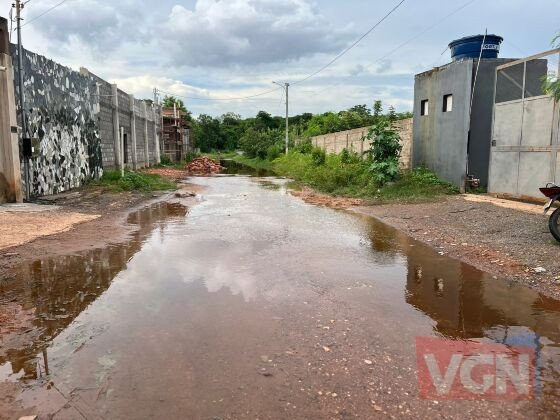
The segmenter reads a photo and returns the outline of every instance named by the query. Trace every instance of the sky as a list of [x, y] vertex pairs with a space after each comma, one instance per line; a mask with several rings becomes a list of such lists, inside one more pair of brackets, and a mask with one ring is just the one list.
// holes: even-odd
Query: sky
[[[355, 47], [319, 74], [301, 83], [296, 83], [323, 67], [366, 32], [401, 0], [171, 0], [146, 1], [128, 0], [68, 0], [45, 14], [62, 0], [29, 0], [24, 9], [23, 46], [76, 70], [82, 66], [139, 98], [153, 98], [153, 88], [176, 94], [196, 116], [202, 113], [218, 116], [227, 112], [234, 112], [244, 117], [254, 116], [260, 109], [275, 115], [283, 115], [285, 107], [283, 88], [251, 99], [229, 99], [259, 94], [276, 88], [272, 81], [295, 83], [289, 90], [290, 115], [343, 110], [357, 104], [372, 105], [375, 100], [382, 100], [386, 108], [391, 104], [399, 111], [412, 111], [414, 75], [450, 61], [448, 42], [461, 37], [487, 32], [504, 36], [500, 57], [522, 57], [548, 50], [554, 34], [560, 32], [560, 0], [407, 0], [392, 14]], [[7, 17], [13, 0], [0, 0], [0, 16]]]

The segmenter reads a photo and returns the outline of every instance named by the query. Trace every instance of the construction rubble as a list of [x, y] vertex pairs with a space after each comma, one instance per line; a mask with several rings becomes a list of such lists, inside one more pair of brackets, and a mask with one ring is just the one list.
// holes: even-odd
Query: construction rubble
[[207, 157], [200, 157], [195, 159], [190, 163], [186, 165], [186, 169], [189, 174], [198, 175], [213, 174], [221, 172], [225, 168], [218, 163]]

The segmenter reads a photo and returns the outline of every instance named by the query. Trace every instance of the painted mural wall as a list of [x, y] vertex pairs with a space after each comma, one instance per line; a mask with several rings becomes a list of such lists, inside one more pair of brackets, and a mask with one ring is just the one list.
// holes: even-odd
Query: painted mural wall
[[[24, 90], [28, 131], [28, 135], [33, 139], [34, 155], [30, 162], [31, 196], [40, 196], [62, 192], [82, 185], [86, 180], [99, 178], [102, 174], [102, 161], [101, 144], [98, 120], [99, 107], [99, 96], [94, 78], [79, 73], [37, 54], [24, 50], [23, 58]], [[19, 89], [16, 81], [16, 102], [19, 111]], [[17, 48], [12, 48], [13, 62], [17, 62]], [[25, 169], [22, 161], [22, 180], [25, 184]], [[15, 80], [18, 80], [17, 66], [15, 66]]]
[[[32, 52], [24, 50], [23, 61], [25, 112], [28, 125], [27, 135], [32, 139], [35, 151], [30, 163], [29, 174], [32, 196], [43, 196], [62, 192], [81, 186], [88, 180], [101, 178], [103, 170], [116, 169], [114, 127], [113, 114], [114, 106], [111, 84], [84, 68], [78, 72]], [[159, 107], [135, 98], [133, 108], [130, 94], [118, 89], [118, 99], [119, 133], [121, 128], [125, 136], [124, 147], [126, 148], [124, 165], [129, 168], [142, 168], [159, 162], [159, 143], [157, 138], [161, 118]], [[14, 74], [19, 126], [21, 121], [17, 66], [14, 66]], [[136, 149], [133, 149], [132, 118], [135, 122]], [[12, 44], [12, 59], [15, 64], [18, 58], [17, 48]], [[23, 187], [25, 188], [25, 168], [20, 155]]]

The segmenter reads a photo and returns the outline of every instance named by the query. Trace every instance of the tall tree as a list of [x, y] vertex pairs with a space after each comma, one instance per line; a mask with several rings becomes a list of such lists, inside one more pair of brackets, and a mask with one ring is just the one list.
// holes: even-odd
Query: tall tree
[[168, 96], [166, 95], [163, 99], [162, 103], [164, 107], [168, 107], [171, 108], [175, 106], [179, 110], [183, 113], [183, 119], [188, 122], [193, 120], [192, 119], [192, 114], [185, 106], [183, 101], [173, 96]]

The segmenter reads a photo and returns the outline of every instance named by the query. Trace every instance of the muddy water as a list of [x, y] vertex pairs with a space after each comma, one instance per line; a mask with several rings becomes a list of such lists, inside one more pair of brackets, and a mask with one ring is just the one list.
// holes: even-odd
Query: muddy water
[[[25, 387], [13, 404], [28, 414], [54, 414], [63, 418], [294, 418], [400, 416], [429, 417], [554, 416], [558, 411], [560, 376], [560, 304], [527, 289], [508, 284], [443, 255], [370, 218], [309, 205], [289, 195], [283, 179], [238, 177], [201, 178], [196, 181], [207, 186], [200, 204], [190, 209], [170, 204], [159, 204], [132, 214], [129, 221], [141, 227], [130, 243], [84, 254], [39, 261], [16, 269], [12, 279], [2, 285], [3, 302], [24, 302], [18, 310], [32, 318], [33, 327], [13, 341], [8, 334], [1, 344], [0, 379]], [[415, 339], [422, 336], [534, 346], [539, 358], [540, 395], [534, 402], [424, 401], [417, 394]]]
[[242, 164], [235, 161], [231, 159], [224, 159], [220, 160], [220, 164], [225, 167], [224, 174], [237, 175], [247, 175], [261, 177], [267, 177], [275, 175], [271, 171], [264, 169], [256, 169]]

